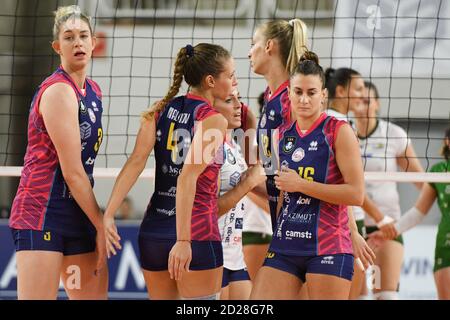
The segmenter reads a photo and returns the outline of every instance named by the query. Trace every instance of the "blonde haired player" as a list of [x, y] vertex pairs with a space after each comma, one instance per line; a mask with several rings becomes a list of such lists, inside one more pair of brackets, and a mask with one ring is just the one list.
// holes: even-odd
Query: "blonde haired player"
[[[103, 137], [101, 121], [102, 109], [102, 96], [99, 86], [87, 77], [86, 73], [96, 42], [88, 16], [82, 14], [78, 6], [59, 7], [56, 13], [52, 46], [61, 59], [61, 66], [40, 85], [31, 105], [28, 129], [28, 145], [20, 183], [12, 208], [10, 222], [17, 253], [18, 299], [56, 299], [61, 277], [64, 281], [66, 291], [70, 299], [105, 299], [107, 295], [108, 275], [102, 214], [95, 198], [92, 188], [94, 182], [92, 176], [95, 159]], [[80, 281], [67, 286], [69, 276], [73, 279], [78, 276]]]

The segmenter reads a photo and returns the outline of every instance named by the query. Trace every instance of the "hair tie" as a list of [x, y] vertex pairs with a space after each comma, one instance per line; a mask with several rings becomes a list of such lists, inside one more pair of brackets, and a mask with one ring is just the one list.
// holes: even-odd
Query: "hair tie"
[[294, 27], [294, 24], [296, 19], [292, 19], [288, 22], [290, 26]]
[[189, 56], [189, 58], [194, 56], [194, 49], [192, 45], [188, 44], [188, 46], [187, 44], [185, 48], [186, 50], [186, 54], [188, 58]]

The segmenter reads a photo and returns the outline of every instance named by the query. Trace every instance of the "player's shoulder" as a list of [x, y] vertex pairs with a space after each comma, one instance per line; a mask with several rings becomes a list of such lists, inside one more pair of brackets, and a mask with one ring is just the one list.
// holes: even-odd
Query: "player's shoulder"
[[450, 160], [448, 161], [442, 161], [433, 165], [430, 170], [430, 172], [450, 172]]
[[97, 96], [97, 97], [101, 98], [102, 96], [102, 92], [100, 87], [98, 83], [95, 81], [89, 78], [86, 78], [86, 80], [90, 85], [92, 89]]
[[392, 122], [387, 121], [379, 118], [378, 123], [378, 127], [382, 132], [386, 134], [388, 138], [393, 137], [407, 137], [407, 134], [404, 128]]

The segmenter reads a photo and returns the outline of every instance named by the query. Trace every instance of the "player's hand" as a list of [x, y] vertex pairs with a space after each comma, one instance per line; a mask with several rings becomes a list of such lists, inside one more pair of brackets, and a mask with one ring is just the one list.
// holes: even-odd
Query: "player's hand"
[[258, 163], [250, 168], [243, 174], [242, 179], [245, 182], [249, 184], [249, 186], [250, 190], [254, 189], [257, 186], [265, 182], [267, 178], [264, 170], [261, 164]]
[[168, 265], [168, 269], [171, 279], [175, 279], [177, 281], [181, 280], [183, 272], [189, 272], [189, 268], [192, 257], [192, 252], [191, 245], [190, 241], [177, 241], [171, 250], [169, 254]]
[[390, 224], [386, 224], [380, 227], [380, 231], [382, 232], [385, 239], [393, 240], [394, 239], [398, 236], [398, 233], [394, 225], [394, 223], [388, 223]]
[[375, 250], [377, 249], [387, 240], [381, 230], [379, 230], [374, 232], [373, 232], [368, 235], [368, 241], [367, 241], [371, 248], [372, 248]]
[[122, 249], [120, 242], [121, 239], [118, 233], [113, 216], [105, 215], [103, 218], [104, 231], [105, 235], [105, 240], [107, 253], [107, 257], [110, 258], [112, 253], [112, 255], [116, 255], [118, 250]]
[[303, 179], [301, 178], [300, 178], [299, 174], [295, 171], [286, 167], [282, 167], [280, 171], [276, 171], [276, 175], [274, 176], [275, 184], [278, 189], [282, 191], [289, 192], [299, 192], [299, 184], [301, 184]]
[[376, 258], [375, 254], [371, 248], [369, 246], [363, 237], [358, 233], [352, 233], [352, 237], [351, 235], [352, 240], [353, 250], [355, 259], [359, 259], [361, 262], [364, 269], [363, 271], [370, 267], [372, 265], [373, 265]]
[[104, 227], [99, 227], [98, 229], [97, 227], [96, 242], [96, 248], [97, 260], [95, 272], [95, 275], [99, 275], [106, 266], [106, 255], [107, 255], [106, 251], [106, 247], [105, 234], [103, 228]]

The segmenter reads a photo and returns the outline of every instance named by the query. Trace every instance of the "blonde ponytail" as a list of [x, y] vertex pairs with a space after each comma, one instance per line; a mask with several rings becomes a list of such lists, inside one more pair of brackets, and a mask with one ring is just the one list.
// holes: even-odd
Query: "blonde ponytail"
[[298, 19], [292, 19], [289, 23], [293, 28], [292, 44], [291, 45], [286, 65], [286, 68], [290, 75], [294, 71], [300, 60], [300, 59], [307, 50], [307, 26], [302, 20]]
[[306, 50], [307, 52], [307, 26], [301, 19], [293, 19], [289, 21], [281, 20], [270, 21], [261, 25], [262, 32], [266, 40], [272, 39], [276, 39], [279, 45], [281, 59], [283, 64], [290, 75], [294, 71], [301, 57]]

